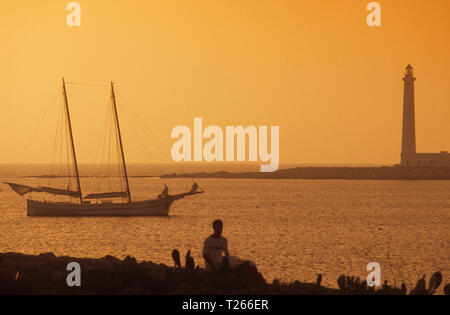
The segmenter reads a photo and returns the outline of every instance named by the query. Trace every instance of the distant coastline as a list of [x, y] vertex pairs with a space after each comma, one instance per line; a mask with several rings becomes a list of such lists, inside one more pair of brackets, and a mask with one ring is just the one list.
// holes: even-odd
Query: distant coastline
[[204, 172], [176, 174], [167, 174], [160, 177], [165, 178], [229, 178], [268, 179], [320, 179], [324, 180], [331, 179], [364, 180], [450, 180], [450, 167], [296, 167], [298, 168], [285, 169], [277, 171], [273, 173], [249, 172], [240, 173], [228, 172], [224, 171], [208, 173]]
[[[240, 171], [218, 170], [183, 172], [178, 172], [163, 174], [154, 173], [154, 174], [136, 170], [133, 174], [128, 177], [133, 178], [207, 178], [240, 179], [299, 179], [322, 180], [337, 180], [341, 179], [346, 180], [450, 180], [450, 167], [409, 167], [387, 166], [297, 166], [299, 167], [285, 168], [272, 173], [263, 173], [256, 171]], [[34, 178], [38, 179], [59, 178], [64, 178], [68, 175], [61, 176], [45, 174], [22, 174], [13, 178]], [[112, 176], [92, 175], [81, 174], [79, 178], [106, 178]]]

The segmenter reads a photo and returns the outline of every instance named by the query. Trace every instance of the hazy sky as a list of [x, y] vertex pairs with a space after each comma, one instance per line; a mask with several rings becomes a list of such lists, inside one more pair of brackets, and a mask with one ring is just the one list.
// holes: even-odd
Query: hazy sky
[[[68, 90], [76, 143], [80, 162], [94, 162], [101, 139], [101, 131], [109, 90], [106, 84], [112, 80], [140, 116], [169, 149], [175, 141], [170, 136], [171, 129], [178, 125], [193, 126], [193, 117], [202, 117], [205, 125], [280, 125], [280, 163], [397, 163], [400, 157], [403, 85], [402, 78], [405, 66], [409, 63], [413, 65], [416, 77], [416, 111], [417, 149], [421, 152], [437, 152], [450, 149], [450, 2], [446, 0], [398, 0], [381, 1], [382, 27], [372, 28], [366, 24], [368, 0], [275, 1], [257, 0], [141, 0], [79, 0], [82, 11], [82, 27], [68, 27], [66, 23], [68, 0], [0, 0], [0, 162], [15, 162], [26, 147], [20, 162], [50, 162], [55, 135], [57, 113], [56, 106], [39, 122], [61, 88], [61, 76], [70, 81], [105, 84], [105, 87], [68, 85]], [[126, 155], [129, 162], [147, 162], [147, 157], [142, 153], [123, 117], [123, 127]], [[143, 132], [142, 136], [156, 161], [169, 161], [153, 145]], [[39, 124], [31, 144], [27, 144]]]

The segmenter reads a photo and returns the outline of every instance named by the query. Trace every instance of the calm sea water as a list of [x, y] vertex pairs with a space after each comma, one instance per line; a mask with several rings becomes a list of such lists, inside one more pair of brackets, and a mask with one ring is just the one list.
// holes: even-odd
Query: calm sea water
[[[370, 262], [380, 262], [382, 270], [382, 279], [400, 285], [404, 281], [410, 288], [424, 273], [428, 277], [435, 271], [442, 270], [446, 284], [450, 279], [450, 181], [360, 181], [338, 180], [246, 180], [202, 179], [197, 182], [208, 193], [175, 202], [168, 218], [27, 218], [26, 213], [26, 199], [15, 194], [5, 185], [0, 186], [3, 190], [0, 194], [0, 252], [19, 252], [33, 254], [48, 252], [79, 257], [100, 257], [111, 255], [122, 258], [129, 254], [139, 259], [172, 265], [171, 252], [175, 247], [183, 253], [190, 248], [197, 263], [202, 263], [201, 254], [203, 240], [211, 233], [211, 222], [220, 217], [224, 222], [224, 234], [228, 239], [231, 254], [254, 261], [267, 279], [314, 281], [318, 273], [324, 274], [324, 284], [335, 287], [338, 276], [343, 274], [367, 277], [366, 265]], [[135, 199], [154, 197], [160, 192], [163, 182], [159, 179], [142, 179], [132, 178], [131, 184]], [[192, 182], [186, 179], [165, 180], [173, 193], [188, 190]], [[84, 178], [81, 183], [85, 189], [95, 191], [100, 179]], [[46, 184], [49, 180], [22, 178], [14, 181], [31, 184]]]

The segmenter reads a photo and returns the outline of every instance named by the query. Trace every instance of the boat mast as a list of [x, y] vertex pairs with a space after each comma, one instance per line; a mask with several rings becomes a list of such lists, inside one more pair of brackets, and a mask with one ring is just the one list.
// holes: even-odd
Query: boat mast
[[111, 82], [111, 90], [113, 105], [115, 117], [115, 119], [118, 135], [119, 141], [122, 160], [124, 175], [126, 183], [127, 192], [128, 198], [128, 202], [131, 203], [131, 194], [129, 184], [127, 171], [125, 159], [121, 134], [118, 117], [117, 108], [114, 89], [114, 84], [115, 83]]
[[64, 78], [63, 79], [63, 91], [65, 106], [66, 117], [67, 119], [70, 136], [71, 147], [71, 151], [74, 165], [76, 174], [78, 189], [80, 201], [81, 205], [83, 202], [81, 188], [79, 174], [77, 161], [76, 156], [74, 143], [72, 129], [70, 115], [69, 111], [67, 95], [66, 90], [66, 86]]

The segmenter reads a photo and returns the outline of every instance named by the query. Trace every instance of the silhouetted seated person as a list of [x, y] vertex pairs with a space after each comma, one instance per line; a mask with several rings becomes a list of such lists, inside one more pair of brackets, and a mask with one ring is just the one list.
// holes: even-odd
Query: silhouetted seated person
[[197, 183], [195, 181], [194, 184], [192, 186], [190, 193], [194, 193], [197, 192], [199, 187]]
[[164, 198], [169, 196], [169, 188], [167, 186], [166, 184], [163, 190], [159, 196], [157, 197], [160, 198]]
[[214, 233], [204, 240], [203, 256], [205, 263], [206, 270], [213, 270], [221, 266], [224, 258], [223, 254], [227, 257], [229, 257], [228, 242], [226, 238], [222, 236], [223, 227], [223, 223], [220, 219], [213, 222], [213, 227]]

